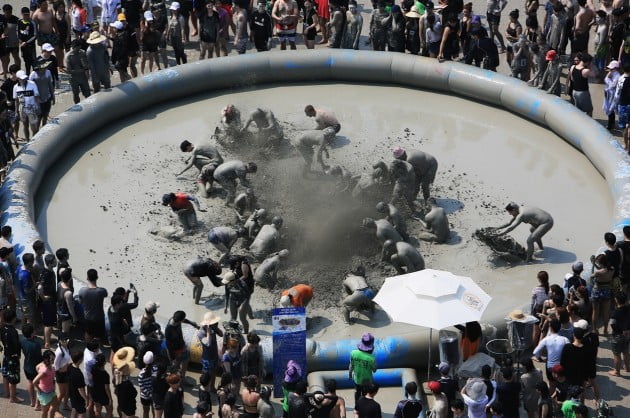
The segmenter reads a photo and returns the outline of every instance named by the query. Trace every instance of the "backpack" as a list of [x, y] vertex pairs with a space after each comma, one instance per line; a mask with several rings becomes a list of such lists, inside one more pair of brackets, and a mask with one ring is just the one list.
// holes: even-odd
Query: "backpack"
[[250, 295], [250, 293], [241, 279], [237, 279], [233, 285], [229, 286], [228, 290], [230, 299], [234, 301], [237, 305], [241, 305], [244, 301], [245, 302]]
[[409, 399], [405, 401], [401, 410], [402, 416], [404, 418], [417, 418], [420, 414], [423, 408], [422, 404], [419, 400], [415, 399]]

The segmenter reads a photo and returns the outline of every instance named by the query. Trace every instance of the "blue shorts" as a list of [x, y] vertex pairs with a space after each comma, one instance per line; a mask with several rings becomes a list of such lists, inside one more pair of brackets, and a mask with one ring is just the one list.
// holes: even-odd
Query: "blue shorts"
[[591, 299], [595, 301], [604, 300], [609, 300], [612, 298], [612, 294], [611, 289], [601, 289], [593, 288], [591, 294]]
[[209, 373], [216, 371], [218, 364], [218, 360], [208, 360], [202, 359], [201, 362], [202, 370], [202, 374]]
[[630, 122], [630, 105], [618, 105], [617, 109], [618, 117], [618, 128], [621, 129], [625, 129], [626, 127]]

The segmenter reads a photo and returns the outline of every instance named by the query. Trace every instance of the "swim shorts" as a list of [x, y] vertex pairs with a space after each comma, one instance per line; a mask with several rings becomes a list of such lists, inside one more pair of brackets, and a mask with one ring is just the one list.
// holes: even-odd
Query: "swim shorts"
[[618, 127], [621, 129], [625, 129], [626, 127], [630, 122], [630, 105], [618, 105], [617, 109], [618, 117]]

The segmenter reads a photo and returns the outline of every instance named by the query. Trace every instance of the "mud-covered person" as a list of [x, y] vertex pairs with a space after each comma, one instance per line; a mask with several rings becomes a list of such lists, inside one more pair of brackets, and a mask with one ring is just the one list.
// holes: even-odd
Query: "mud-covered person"
[[381, 257], [382, 261], [389, 261], [395, 268], [398, 274], [404, 274], [422, 270], [426, 267], [423, 258], [416, 248], [409, 244], [403, 241], [395, 242], [392, 240], [388, 240], [384, 243]]
[[220, 184], [227, 193], [226, 198], [226, 205], [232, 204], [236, 195], [237, 179], [243, 187], [249, 187], [250, 185], [246, 174], [252, 173], [256, 173], [258, 168], [255, 162], [245, 163], [239, 160], [231, 160], [220, 165], [213, 171], [213, 177], [216, 182]]
[[269, 254], [275, 250], [280, 238], [280, 230], [283, 224], [283, 219], [279, 215], [272, 218], [271, 224], [263, 226], [250, 246], [249, 249], [253, 256], [258, 260], [262, 260]]
[[235, 229], [230, 227], [212, 227], [208, 233], [208, 241], [222, 254], [218, 261], [219, 265], [223, 265], [229, 256], [232, 248], [234, 246], [238, 239], [246, 236], [246, 230], [242, 228]]
[[384, 219], [388, 221], [396, 230], [405, 241], [407, 241], [409, 237], [407, 231], [407, 227], [405, 218], [395, 205], [386, 203], [381, 201], [376, 206], [376, 210], [380, 213], [386, 215]]
[[304, 159], [306, 164], [302, 173], [304, 177], [311, 172], [311, 168], [315, 154], [315, 149], [317, 149], [317, 161], [325, 172], [330, 167], [324, 163], [323, 158], [324, 154], [328, 160], [329, 156], [328, 147], [334, 142], [336, 134], [334, 127], [328, 127], [322, 130], [311, 130], [303, 132], [297, 140], [296, 147]]
[[335, 133], [339, 133], [341, 126], [338, 120], [333, 112], [329, 110], [321, 108], [316, 108], [310, 104], [305, 107], [304, 111], [307, 117], [314, 118], [316, 125], [316, 129], [322, 130], [326, 128], [331, 127], [335, 130]]
[[162, 205], [170, 207], [174, 213], [176, 213], [185, 233], [189, 233], [197, 227], [197, 218], [195, 210], [195, 206], [200, 212], [206, 211], [201, 209], [200, 208], [197, 198], [187, 193], [169, 193], [162, 196]]
[[242, 129], [241, 130], [240, 135], [244, 134], [252, 123], [255, 124], [258, 130], [259, 139], [265, 138], [265, 141], [273, 142], [280, 141], [284, 136], [282, 128], [271, 110], [258, 108], [251, 112]]
[[538, 244], [540, 251], [544, 249], [542, 242], [542, 237], [553, 227], [554, 221], [549, 213], [537, 207], [529, 207], [521, 209], [518, 204], [511, 202], [504, 208], [513, 218], [508, 222], [496, 228], [498, 230], [507, 228], [498, 234], [501, 235], [506, 235], [522, 223], [530, 224], [530, 234], [527, 240], [527, 256], [526, 261], [529, 262], [533, 260], [534, 243]]
[[198, 257], [189, 261], [188, 261], [184, 267], [184, 273], [187, 279], [190, 280], [193, 285], [193, 297], [195, 304], [199, 304], [200, 299], [204, 286], [201, 277], [208, 277], [212, 284], [216, 287], [222, 287], [221, 278], [217, 276], [221, 275], [221, 268], [220, 264], [209, 258], [205, 257]]
[[355, 320], [349, 316], [351, 312], [366, 309], [374, 314], [374, 305], [372, 301], [375, 295], [375, 293], [368, 284], [365, 278], [366, 274], [364, 266], [360, 264], [353, 268], [351, 272], [346, 277], [343, 282], [344, 292], [346, 296], [342, 303], [344, 310], [343, 314], [345, 323], [352, 324]]
[[375, 234], [377, 239], [382, 243], [386, 242], [387, 240], [391, 240], [395, 242], [403, 241], [403, 237], [399, 234], [391, 223], [385, 219], [375, 220], [371, 218], [364, 218], [362, 222], [363, 227], [371, 230], [375, 230]]
[[259, 286], [264, 287], [273, 288], [277, 282], [277, 273], [282, 262], [284, 260], [289, 256], [289, 249], [284, 249], [272, 254], [265, 258], [261, 264], [256, 269], [254, 273], [254, 280]]
[[450, 234], [450, 229], [448, 219], [445, 211], [437, 203], [436, 198], [429, 198], [427, 202], [430, 208], [429, 212], [424, 216], [424, 220], [418, 220], [421, 224], [424, 230], [417, 235], [420, 240], [438, 243], [444, 243], [448, 241]]
[[216, 147], [210, 143], [202, 141], [196, 145], [187, 140], [183, 140], [180, 145], [180, 149], [182, 152], [191, 154], [186, 160], [187, 165], [177, 175], [178, 177], [194, 166], [200, 171], [201, 171], [204, 166], [213, 162], [217, 166], [223, 163], [223, 159]]

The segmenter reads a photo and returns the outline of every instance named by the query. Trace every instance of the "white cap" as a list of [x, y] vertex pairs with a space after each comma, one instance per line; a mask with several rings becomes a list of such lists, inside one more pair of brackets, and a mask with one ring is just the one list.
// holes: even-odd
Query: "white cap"
[[27, 79], [28, 79], [28, 76], [25, 71], [21, 70], [17, 72], [16, 75], [17, 78], [22, 80]]
[[118, 30], [122, 30], [124, 27], [123, 23], [120, 21], [116, 21], [112, 23], [110, 23], [110, 26]]
[[54, 47], [49, 43], [44, 43], [42, 46], [42, 50], [45, 51], [50, 52], [54, 51]]
[[146, 365], [152, 364], [154, 359], [154, 356], [153, 352], [149, 351], [148, 351], [144, 354], [143, 359], [143, 363]]
[[153, 19], [154, 17], [152, 12], [147, 10], [147, 11], [144, 12], [144, 18], [147, 19]]
[[179, 2], [175, 1], [173, 2], [172, 2], [169, 8], [171, 10], [179, 10], [180, 8], [181, 7]]
[[291, 305], [291, 300], [289, 296], [290, 295], [285, 295], [280, 298], [280, 305], [284, 307], [290, 307]]

